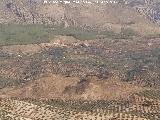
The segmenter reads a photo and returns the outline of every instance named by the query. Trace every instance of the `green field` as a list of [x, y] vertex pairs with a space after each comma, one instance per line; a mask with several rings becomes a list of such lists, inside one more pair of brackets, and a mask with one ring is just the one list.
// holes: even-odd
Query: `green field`
[[78, 39], [83, 40], [94, 39], [96, 38], [96, 34], [92, 32], [90, 32], [82, 31], [82, 30], [78, 28], [74, 28], [70, 27], [68, 28], [64, 28], [60, 26], [48, 26], [35, 24], [33, 25], [28, 25], [10, 24], [0, 24], [0, 45], [6, 45], [23, 44], [27, 44], [38, 43], [49, 42], [49, 39], [54, 37], [56, 35], [63, 35], [72, 36]]
[[133, 30], [127, 31], [129, 30], [122, 30], [121, 33], [115, 33], [112, 31], [107, 31], [99, 32], [91, 30], [85, 30], [79, 27], [69, 27], [65, 28], [62, 26], [45, 25], [37, 24], [29, 24], [25, 25], [15, 24], [0, 24], [0, 46], [6, 45], [25, 44], [40, 43], [49, 42], [50, 39], [57, 35], [72, 36], [80, 40], [88, 40], [109, 38], [118, 39], [118, 38], [129, 39], [133, 36], [136, 35]]
[[48, 40], [48, 33], [46, 29], [44, 29], [44, 26], [40, 25], [14, 25], [16, 24], [2, 25], [1, 23], [0, 28], [0, 45], [5, 45], [22, 44], [39, 43], [43, 42], [47, 42]]

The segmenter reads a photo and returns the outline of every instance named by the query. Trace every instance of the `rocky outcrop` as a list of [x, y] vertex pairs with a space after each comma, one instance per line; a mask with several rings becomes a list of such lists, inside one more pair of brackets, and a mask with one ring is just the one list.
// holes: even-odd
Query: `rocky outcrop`
[[127, 0], [127, 5], [132, 7], [136, 9], [139, 13], [145, 16], [151, 20], [152, 21], [156, 23], [160, 23], [160, 2], [157, 0]]
[[66, 27], [71, 26], [77, 27], [81, 27], [85, 29], [100, 30], [108, 30], [118, 32], [120, 32], [122, 27], [129, 27], [140, 33], [154, 33], [159, 32], [157, 26], [137, 13], [137, 12], [130, 7], [127, 7], [125, 2], [119, 3], [113, 4], [115, 3], [101, 4], [88, 4], [82, 3], [78, 4], [74, 3], [66, 4], [61, 3], [55, 4], [44, 4], [43, 0], [12, 0], [9, 0], [5, 1], [1, 1], [0, 4], [0, 23], [10, 23], [31, 24], [51, 24], [58, 25]]

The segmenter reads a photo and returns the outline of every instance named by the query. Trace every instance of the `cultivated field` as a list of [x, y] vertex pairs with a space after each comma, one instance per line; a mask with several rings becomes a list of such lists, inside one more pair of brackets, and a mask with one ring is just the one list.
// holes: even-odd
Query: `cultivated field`
[[0, 102], [1, 109], [0, 112], [0, 118], [3, 120], [20, 120], [18, 119], [25, 120], [77, 120], [159, 120], [160, 118], [160, 102], [158, 98], [157, 100], [138, 95], [133, 95], [130, 101], [106, 101], [102, 100], [96, 101], [86, 101], [66, 100], [68, 101], [56, 99], [50, 100], [43, 100], [39, 101], [32, 99], [14, 99], [16, 98], [8, 99], [2, 99]]

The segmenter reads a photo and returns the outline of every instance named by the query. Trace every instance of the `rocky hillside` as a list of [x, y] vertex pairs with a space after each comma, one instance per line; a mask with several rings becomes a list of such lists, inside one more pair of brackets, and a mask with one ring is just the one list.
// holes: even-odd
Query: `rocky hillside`
[[[122, 28], [130, 28], [139, 33], [143, 35], [144, 34], [151, 34], [155, 33], [159, 34], [159, 28], [150, 21], [138, 13], [131, 7], [129, 7], [122, 2], [117, 1], [120, 3], [115, 4], [111, 3], [107, 4], [89, 4], [81, 3], [77, 4], [75, 3], [65, 4], [61, 3], [57, 4], [46, 4], [45, 5], [43, 1], [33, 0], [6, 0], [0, 2], [0, 23], [13, 23], [34, 24], [48, 24], [61, 25], [65, 27], [72, 26], [81, 27], [84, 29], [101, 30], [99, 31], [106, 30], [120, 32]], [[134, 6], [130, 2], [129, 5]]]
[[127, 0], [127, 5], [133, 7], [135, 9], [140, 13], [150, 19], [150, 20], [155, 22], [156, 23], [160, 23], [160, 1], [158, 0]]
[[[49, 74], [60, 74], [67, 77], [78, 77], [81, 79], [91, 79], [95, 77], [98, 79], [103, 81], [115, 79], [128, 82], [137, 85], [155, 88], [155, 87], [159, 87], [160, 83], [160, 72], [159, 74], [160, 68], [159, 69], [160, 61], [160, 39], [135, 38], [131, 39], [111, 39], [107, 38], [103, 39], [93, 40], [80, 41], [72, 38], [73, 37], [60, 37], [62, 36], [56, 38], [52, 41], [50, 43], [46, 43], [27, 45], [2, 46], [0, 52], [0, 66], [0, 76], [2, 76], [1, 81], [0, 87], [3, 88], [10, 86], [22, 85], [30, 81], [36, 80]], [[82, 88], [86, 86], [82, 86]]]

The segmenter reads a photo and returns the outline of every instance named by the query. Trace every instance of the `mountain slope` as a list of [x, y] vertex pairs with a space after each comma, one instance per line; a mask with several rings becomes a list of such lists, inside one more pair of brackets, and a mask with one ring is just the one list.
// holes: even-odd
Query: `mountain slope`
[[152, 21], [154, 21], [156, 23], [160, 23], [160, 1], [158, 0], [127, 0], [127, 5], [132, 7], [138, 11], [140, 13], [145, 16]]
[[128, 27], [143, 35], [143, 34], [147, 34], [160, 33], [159, 28], [150, 21], [146, 19], [142, 16], [138, 14], [135, 10], [130, 7], [125, 6], [121, 4], [91, 4], [91, 5], [83, 3], [78, 4], [74, 3], [68, 4], [45, 4], [44, 5], [42, 1], [24, 0], [15, 0], [13, 1], [10, 0], [6, 1], [1, 1], [0, 6], [0, 17], [1, 15], [0, 23], [7, 23], [40, 24], [49, 24], [62, 25], [66, 27], [68, 26], [72, 26], [81, 27], [85, 29], [91, 28], [89, 29], [104, 30], [109, 30], [111, 31], [120, 32], [122, 28], [127, 27], [128, 29]]

